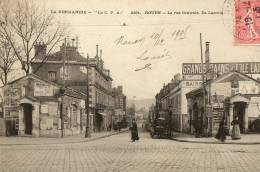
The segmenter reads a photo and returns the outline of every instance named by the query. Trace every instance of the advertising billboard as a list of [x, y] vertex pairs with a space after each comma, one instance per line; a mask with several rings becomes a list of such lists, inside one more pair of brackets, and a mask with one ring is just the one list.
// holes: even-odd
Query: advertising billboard
[[[241, 62], [237, 63], [210, 63], [210, 71], [207, 72], [211, 72], [214, 74], [221, 74], [226, 73], [232, 71], [237, 71], [241, 73], [248, 74], [260, 74], [260, 62]], [[202, 74], [202, 70], [201, 63], [183, 63], [182, 66], [182, 75], [200, 75]], [[204, 64], [203, 67], [204, 73], [206, 73], [206, 64]]]

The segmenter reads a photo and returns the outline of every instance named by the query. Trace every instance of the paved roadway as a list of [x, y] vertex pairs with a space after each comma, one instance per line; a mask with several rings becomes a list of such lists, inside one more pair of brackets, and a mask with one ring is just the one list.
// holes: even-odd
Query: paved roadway
[[245, 172], [260, 172], [260, 145], [234, 145], [183, 143], [170, 140], [158, 139], [151, 139], [147, 133], [140, 133], [141, 139], [137, 142], [130, 142], [130, 137], [129, 133], [124, 133], [106, 138], [84, 143], [48, 145], [32, 145], [0, 146], [0, 172], [52, 172], [97, 172], [101, 171], [112, 172], [119, 172], [123, 171], [130, 172], [157, 172], [161, 171], [166, 172], [173, 172], [177, 171], [184, 172], [200, 172], [207, 171], [212, 172], [221, 171], [230, 172], [228, 171]]

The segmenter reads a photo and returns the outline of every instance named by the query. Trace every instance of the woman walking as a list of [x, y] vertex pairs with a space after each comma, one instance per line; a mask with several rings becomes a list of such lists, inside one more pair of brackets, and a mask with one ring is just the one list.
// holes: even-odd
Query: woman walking
[[233, 140], [238, 139], [240, 139], [241, 138], [239, 124], [238, 118], [236, 115], [235, 118], [231, 123], [232, 126], [233, 124], [232, 132], [231, 136]]
[[138, 131], [137, 126], [137, 124], [134, 119], [132, 122], [132, 127], [130, 128], [131, 132], [131, 139], [134, 143], [135, 140], [139, 140]]
[[225, 118], [223, 117], [220, 123], [219, 127], [218, 132], [215, 137], [223, 142], [226, 140], [226, 134], [227, 136], [226, 130], [227, 132], [225, 125]]

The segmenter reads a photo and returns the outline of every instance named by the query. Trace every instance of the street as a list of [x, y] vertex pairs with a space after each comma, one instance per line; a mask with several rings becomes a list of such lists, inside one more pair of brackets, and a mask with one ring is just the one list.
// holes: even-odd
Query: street
[[152, 172], [159, 171], [179, 171], [186, 172], [194, 171], [198, 172], [205, 171], [241, 171], [256, 172], [260, 171], [260, 149], [259, 145], [233, 145], [211, 144], [185, 143], [162, 139], [151, 139], [148, 133], [140, 133], [140, 140], [136, 142], [130, 142], [130, 133], [123, 133], [113, 136], [84, 143], [57, 144], [41, 145], [22, 145], [0, 146], [0, 172], [16, 171], [23, 172], [38, 172], [53, 171], [57, 172], [70, 171], [76, 172], [107, 171], [133, 171], [137, 172], [142, 171]]

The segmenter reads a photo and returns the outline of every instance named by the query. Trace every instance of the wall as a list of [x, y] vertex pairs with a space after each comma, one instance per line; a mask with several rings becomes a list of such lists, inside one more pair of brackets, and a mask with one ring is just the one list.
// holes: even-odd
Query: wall
[[[43, 136], [47, 135], [50, 136], [58, 136], [58, 128], [59, 130], [60, 128], [58, 127], [60, 120], [60, 118], [58, 102], [42, 102], [40, 105], [40, 135]], [[55, 131], [56, 129], [57, 131]]]
[[[45, 63], [44, 66], [40, 67], [40, 68], [35, 74], [46, 80], [48, 80], [48, 71], [56, 71], [56, 78], [58, 83], [62, 83], [63, 81], [63, 63], [53, 64], [55, 63]], [[68, 81], [86, 81], [86, 74], [80, 69], [84, 68], [84, 65], [76, 64], [70, 64], [66, 63], [65, 69], [65, 79], [66, 77]], [[37, 64], [33, 64], [32, 67], [34, 71], [37, 66]]]
[[259, 116], [260, 114], [260, 97], [251, 97], [250, 101], [251, 100], [248, 107], [248, 117], [251, 117], [255, 118]]
[[5, 136], [6, 134], [5, 122], [4, 118], [0, 118], [0, 136]]
[[231, 84], [230, 82], [227, 82], [223, 83], [215, 83], [211, 84], [211, 94], [214, 95], [215, 95], [215, 93], [218, 95], [224, 95], [226, 97], [230, 97], [231, 95]]

